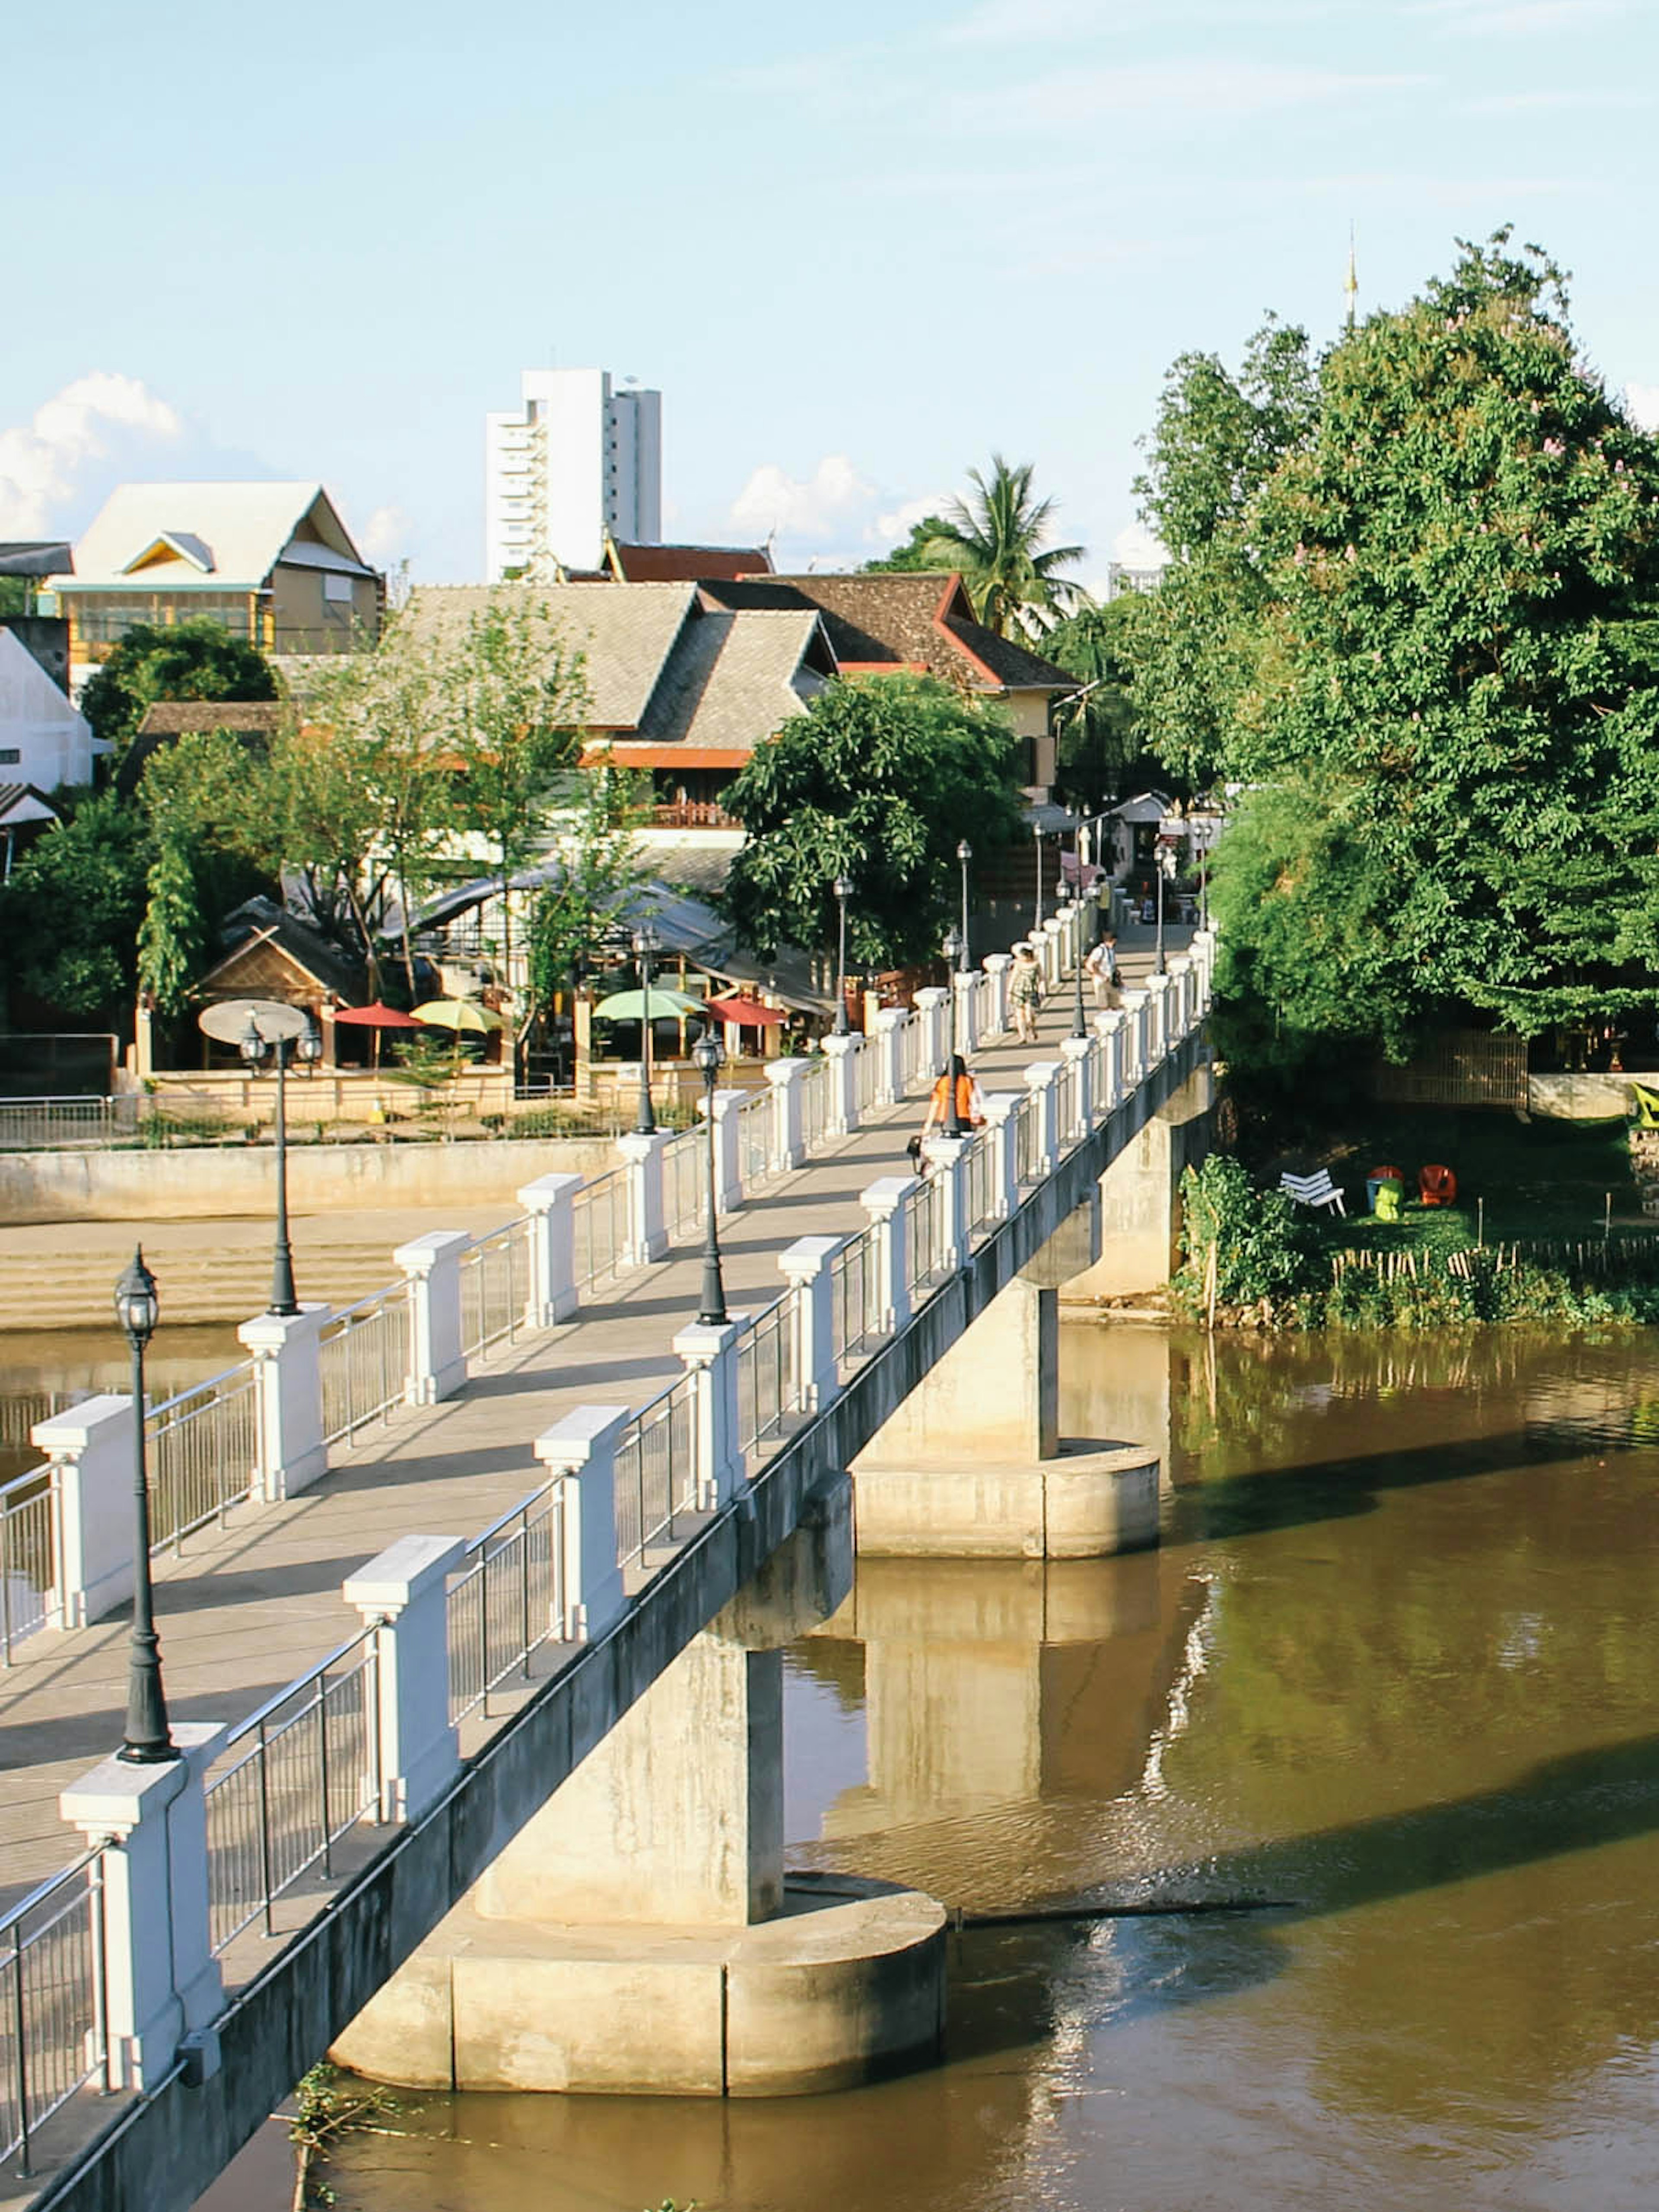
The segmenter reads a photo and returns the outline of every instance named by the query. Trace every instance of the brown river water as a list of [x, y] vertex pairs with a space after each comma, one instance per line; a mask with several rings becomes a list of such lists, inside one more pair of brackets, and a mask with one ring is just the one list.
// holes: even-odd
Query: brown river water
[[483, 2096], [411, 2098], [383, 2133], [352, 2138], [329, 2167], [342, 2212], [636, 2212], [669, 2198], [712, 2212], [1200, 2212], [1200, 2208], [1648, 2212], [1659, 2199], [1659, 1332], [1559, 1345], [1498, 1331], [1465, 1340], [1196, 1340], [1146, 1329], [1074, 1328], [1064, 1337], [1064, 1430], [1158, 1440], [1170, 1475], [1162, 1549], [1117, 1560], [1062, 1565], [867, 1562], [843, 1613], [787, 1657], [787, 1831], [793, 1863], [902, 1878], [973, 1914], [1127, 1904], [1237, 1908], [969, 1929], [952, 1937], [948, 2051], [938, 2067], [840, 2096], [758, 2102]]

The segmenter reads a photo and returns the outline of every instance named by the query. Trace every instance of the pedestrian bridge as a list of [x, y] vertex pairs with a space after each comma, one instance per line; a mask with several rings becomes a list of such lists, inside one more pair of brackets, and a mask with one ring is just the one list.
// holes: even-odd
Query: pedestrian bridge
[[[7, 1916], [0, 1929], [0, 2203], [185, 2207], [652, 1684], [789, 1542], [841, 1511], [846, 1472], [961, 1338], [1098, 1192], [1103, 1176], [1199, 1066], [1212, 948], [1206, 936], [1076, 1035], [1069, 989], [1084, 923], [1076, 915], [1042, 933], [1051, 991], [1036, 1050], [1008, 1041], [1005, 959], [807, 1060], [774, 1064], [765, 1092], [716, 1094], [712, 1146], [731, 1318], [693, 1324], [709, 1154], [705, 1133], [623, 1139], [619, 1167], [590, 1183], [553, 1176], [526, 1188], [524, 1218], [483, 1241], [439, 1229], [399, 1249], [398, 1284], [353, 1309], [247, 1323], [248, 1361], [146, 1415], [158, 1615], [179, 1762], [139, 1768], [109, 1760], [125, 1703], [133, 1416], [129, 1399], [96, 1399], [39, 1426], [50, 1468], [0, 1492], [0, 1625], [8, 1761], [0, 1784]], [[937, 1146], [927, 1176], [909, 1176], [902, 1145], [954, 1028], [987, 1090], [987, 1128]]]

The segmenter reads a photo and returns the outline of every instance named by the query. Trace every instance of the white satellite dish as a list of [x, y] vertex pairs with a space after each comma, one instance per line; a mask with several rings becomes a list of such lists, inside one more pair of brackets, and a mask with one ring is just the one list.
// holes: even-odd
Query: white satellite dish
[[252, 1023], [266, 1042], [296, 1040], [307, 1031], [309, 1018], [304, 1010], [280, 1001], [241, 999], [217, 1003], [204, 1009], [198, 1017], [199, 1029], [210, 1037], [224, 1043], [238, 1047]]

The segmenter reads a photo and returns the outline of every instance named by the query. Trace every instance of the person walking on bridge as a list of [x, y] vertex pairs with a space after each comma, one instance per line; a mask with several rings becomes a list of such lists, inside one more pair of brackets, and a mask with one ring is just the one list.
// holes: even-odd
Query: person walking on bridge
[[1029, 942], [1022, 942], [1014, 946], [1014, 961], [1009, 979], [1010, 1000], [1018, 1042], [1032, 1045], [1037, 1042], [1036, 1016], [1042, 995], [1042, 977], [1035, 951]]
[[969, 1071], [963, 1055], [954, 1053], [933, 1087], [927, 1114], [921, 1134], [923, 1139], [948, 1130], [951, 1088], [954, 1085], [957, 1117], [963, 1132], [979, 1129], [985, 1125], [984, 1098], [977, 1082]]

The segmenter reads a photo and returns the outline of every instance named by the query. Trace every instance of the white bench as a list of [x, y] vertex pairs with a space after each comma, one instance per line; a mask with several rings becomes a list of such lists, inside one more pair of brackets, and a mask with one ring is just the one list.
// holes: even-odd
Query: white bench
[[1332, 1181], [1328, 1170], [1322, 1170], [1313, 1176], [1301, 1176], [1286, 1172], [1281, 1175], [1279, 1188], [1298, 1203], [1317, 1207], [1334, 1208], [1337, 1213], [1346, 1218], [1346, 1206], [1342, 1192]]

